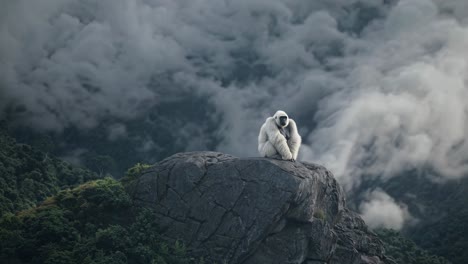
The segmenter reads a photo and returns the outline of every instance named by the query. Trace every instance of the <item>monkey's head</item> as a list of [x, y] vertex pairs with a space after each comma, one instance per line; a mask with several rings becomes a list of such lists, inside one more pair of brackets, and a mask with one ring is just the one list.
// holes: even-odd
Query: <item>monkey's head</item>
[[287, 114], [283, 111], [280, 110], [276, 112], [274, 116], [276, 124], [281, 127], [287, 127], [289, 124], [289, 119]]

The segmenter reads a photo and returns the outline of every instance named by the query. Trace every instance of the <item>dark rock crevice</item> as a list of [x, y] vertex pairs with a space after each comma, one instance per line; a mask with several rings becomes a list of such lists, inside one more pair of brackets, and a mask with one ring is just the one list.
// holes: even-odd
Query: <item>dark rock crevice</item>
[[157, 213], [155, 221], [160, 225], [164, 236], [171, 240], [180, 240], [185, 242], [194, 257], [204, 257], [208, 263], [309, 263], [346, 264], [371, 263], [380, 264], [393, 262], [385, 257], [382, 243], [366, 226], [360, 217], [346, 208], [343, 192], [331, 173], [323, 167], [313, 164], [258, 158], [246, 158], [242, 159], [216, 152], [193, 152], [176, 154], [156, 164], [141, 176], [128, 184], [127, 189], [131, 194], [136, 205], [153, 208]]

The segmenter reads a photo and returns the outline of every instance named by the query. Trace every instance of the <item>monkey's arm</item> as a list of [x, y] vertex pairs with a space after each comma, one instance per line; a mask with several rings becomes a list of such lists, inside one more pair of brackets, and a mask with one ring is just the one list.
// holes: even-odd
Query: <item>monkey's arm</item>
[[290, 138], [287, 143], [291, 152], [292, 156], [293, 159], [297, 159], [297, 157], [302, 140], [300, 135], [298, 133], [297, 125], [293, 119], [290, 119], [289, 121], [290, 133]]
[[288, 160], [292, 159], [292, 155], [288, 145], [287, 142], [286, 138], [280, 133], [278, 128], [277, 127], [274, 119], [270, 117], [269, 119], [268, 117], [266, 124], [265, 123], [265, 128], [268, 139], [272, 144], [277, 151], [281, 156], [283, 160]]

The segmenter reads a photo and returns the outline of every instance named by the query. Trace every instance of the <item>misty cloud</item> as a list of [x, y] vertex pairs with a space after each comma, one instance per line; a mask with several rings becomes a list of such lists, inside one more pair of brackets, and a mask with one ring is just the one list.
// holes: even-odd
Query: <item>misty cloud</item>
[[467, 114], [467, 104], [465, 100], [468, 92], [466, 85], [466, 48], [468, 33], [466, 26], [455, 19], [438, 14], [438, 6], [429, 1], [400, 1], [390, 12], [387, 19], [372, 26], [363, 38], [363, 42], [365, 53], [345, 58], [353, 69], [349, 72], [348, 81], [349, 87], [324, 99], [324, 105], [316, 116], [320, 119], [322, 125], [309, 136], [309, 141], [316, 151], [312, 157], [332, 166], [338, 175], [352, 176], [352, 179], [344, 179], [348, 188], [359, 184], [359, 178], [363, 175], [379, 175], [384, 178], [393, 176], [403, 170], [426, 167], [433, 169], [443, 176], [450, 178], [461, 177], [467, 173], [466, 159], [468, 152], [468, 146], [465, 142]]
[[414, 221], [408, 212], [406, 206], [396, 203], [395, 200], [382, 190], [378, 189], [367, 194], [366, 200], [360, 205], [360, 211], [361, 215], [369, 227], [373, 229], [380, 228], [390, 228], [396, 230], [400, 230], [407, 221], [412, 220]]

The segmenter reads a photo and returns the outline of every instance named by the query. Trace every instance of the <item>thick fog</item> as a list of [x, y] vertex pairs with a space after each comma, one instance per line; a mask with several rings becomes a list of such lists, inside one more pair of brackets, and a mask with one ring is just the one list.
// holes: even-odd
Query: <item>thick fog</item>
[[[69, 126], [85, 130], [96, 128], [103, 120], [120, 120], [106, 130], [109, 140], [116, 140], [127, 135], [126, 122], [151, 114], [157, 116], [156, 122], [178, 135], [186, 150], [207, 149], [221, 151], [240, 156], [255, 156], [258, 130], [264, 119], [279, 109], [286, 111], [298, 124], [303, 140], [300, 160], [323, 164], [333, 172], [348, 192], [357, 187], [365, 177], [385, 179], [399, 175], [404, 171], [429, 169], [437, 180], [455, 179], [466, 175], [468, 170], [468, 145], [466, 141], [468, 112], [468, 3], [464, 0], [380, 0], [319, 0], [315, 1], [255, 0], [1, 0], [0, 21], [0, 109], [3, 116], [13, 117], [16, 123], [42, 131], [62, 131]], [[375, 190], [361, 206], [361, 211], [370, 225], [400, 228], [410, 217], [404, 207], [381, 190]], [[164, 148], [166, 143], [150, 138], [139, 149]], [[381, 217], [375, 215], [375, 207], [384, 204], [391, 216]], [[184, 116], [194, 116], [192, 121], [179, 121]], [[192, 113], [197, 108], [202, 114], [198, 116]]]

